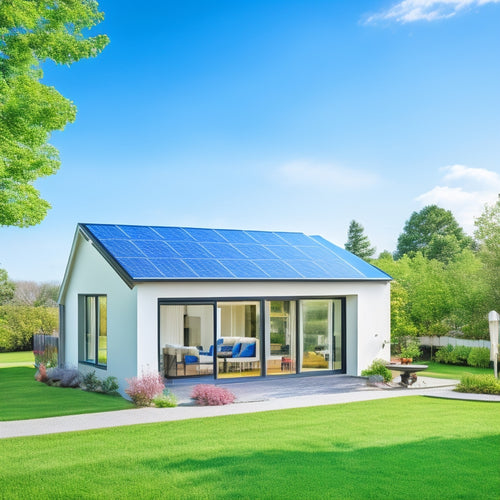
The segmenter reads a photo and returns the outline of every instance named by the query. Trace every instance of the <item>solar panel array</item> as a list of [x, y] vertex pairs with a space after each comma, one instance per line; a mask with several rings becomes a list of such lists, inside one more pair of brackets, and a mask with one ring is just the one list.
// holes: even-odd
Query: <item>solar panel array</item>
[[354, 255], [319, 237], [308, 237], [304, 233], [207, 229], [199, 228], [91, 224], [80, 224], [86, 233], [116, 260], [132, 279], [140, 280], [197, 279], [294, 279], [322, 280], [329, 279], [389, 279], [388, 275]]

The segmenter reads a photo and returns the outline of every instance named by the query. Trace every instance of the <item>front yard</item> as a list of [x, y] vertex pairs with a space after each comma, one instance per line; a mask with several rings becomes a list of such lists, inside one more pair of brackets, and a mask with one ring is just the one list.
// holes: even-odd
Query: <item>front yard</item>
[[182, 498], [335, 499], [497, 499], [500, 486], [498, 467], [500, 460], [500, 423], [497, 403], [443, 400], [413, 396], [377, 401], [229, 416], [24, 438], [2, 439], [0, 498], [18, 499], [33, 498], [97, 498], [124, 499]]

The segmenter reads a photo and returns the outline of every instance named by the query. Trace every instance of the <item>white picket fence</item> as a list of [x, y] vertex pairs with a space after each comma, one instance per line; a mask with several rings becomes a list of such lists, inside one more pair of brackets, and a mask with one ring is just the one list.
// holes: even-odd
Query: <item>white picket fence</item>
[[490, 349], [490, 340], [480, 340], [462, 339], [454, 337], [442, 336], [422, 336], [418, 337], [421, 345], [437, 347], [442, 347], [450, 344], [454, 346], [481, 347], [485, 347]]

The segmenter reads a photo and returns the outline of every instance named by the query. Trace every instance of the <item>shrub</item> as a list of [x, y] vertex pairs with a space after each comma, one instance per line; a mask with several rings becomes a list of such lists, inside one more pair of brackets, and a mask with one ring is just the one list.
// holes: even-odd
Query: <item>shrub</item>
[[470, 347], [458, 345], [456, 346], [455, 346], [451, 354], [453, 364], [462, 365], [467, 365], [467, 360], [472, 348]]
[[500, 381], [495, 378], [494, 375], [481, 375], [465, 374], [461, 379], [455, 390], [458, 392], [477, 393], [482, 394], [495, 394], [500, 395]]
[[101, 385], [101, 381], [100, 380], [96, 375], [95, 370], [92, 370], [83, 375], [82, 381], [84, 386], [84, 389], [90, 392], [96, 392], [100, 386]]
[[236, 398], [234, 394], [223, 388], [207, 384], [199, 384], [193, 388], [191, 395], [198, 405], [210, 405], [208, 406], [224, 405], [233, 403]]
[[387, 361], [380, 359], [375, 359], [369, 367], [361, 372], [361, 376], [381, 375], [386, 383], [392, 381], [392, 374], [390, 370], [386, 367]]
[[477, 367], [488, 368], [490, 363], [490, 349], [482, 347], [478, 347], [476, 348], [472, 348], [468, 357], [467, 362], [469, 366]]
[[434, 357], [436, 362], [438, 362], [444, 364], [450, 364], [452, 363], [452, 359], [453, 345], [449, 344], [445, 346], [440, 348], [436, 353]]
[[130, 379], [126, 379], [129, 386], [125, 391], [130, 397], [135, 406], [141, 407], [146, 406], [151, 406], [153, 399], [162, 393], [165, 387], [162, 375], [158, 372], [154, 373], [150, 373], [144, 374], [140, 377], [134, 377]]
[[111, 376], [101, 381], [101, 392], [105, 393], [106, 394], [116, 393], [119, 389], [119, 385], [116, 377]]
[[176, 396], [167, 389], [165, 389], [162, 394], [154, 398], [153, 402], [155, 406], [160, 408], [173, 407], [177, 407], [177, 400]]
[[419, 358], [421, 354], [420, 349], [420, 345], [417, 341], [413, 340], [407, 340], [405, 345], [402, 345], [400, 351], [402, 359], [403, 358], [411, 358], [415, 359]]
[[52, 367], [56, 367], [58, 363], [58, 351], [56, 347], [51, 345], [47, 345], [43, 351], [34, 350], [33, 353], [34, 353], [35, 365], [37, 367], [42, 363], [48, 368]]

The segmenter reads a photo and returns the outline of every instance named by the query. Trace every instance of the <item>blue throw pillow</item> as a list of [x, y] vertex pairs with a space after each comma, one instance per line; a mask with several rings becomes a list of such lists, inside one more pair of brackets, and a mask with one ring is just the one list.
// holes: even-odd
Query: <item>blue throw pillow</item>
[[239, 357], [255, 357], [256, 355], [256, 342], [248, 344], [243, 344], [241, 350]]
[[198, 363], [199, 359], [197, 356], [191, 355], [185, 355], [184, 360], [185, 364], [189, 364]]
[[233, 348], [231, 345], [221, 345], [220, 348], [219, 352], [231, 352]]
[[234, 358], [239, 357], [240, 351], [242, 344], [238, 342], [237, 344], [236, 342], [232, 349], [232, 357]]

